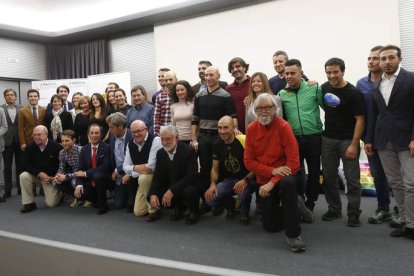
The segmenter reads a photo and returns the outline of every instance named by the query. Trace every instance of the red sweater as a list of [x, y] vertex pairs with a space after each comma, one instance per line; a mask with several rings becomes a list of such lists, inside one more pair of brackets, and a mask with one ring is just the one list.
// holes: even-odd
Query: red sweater
[[272, 170], [281, 166], [288, 166], [292, 171], [292, 175], [296, 175], [296, 174], [300, 167], [299, 150], [297, 142], [290, 125], [281, 118], [275, 117], [269, 125], [264, 126], [256, 120], [248, 126], [247, 131], [244, 155], [244, 160], [245, 166], [249, 171], [253, 171], [256, 175], [256, 180], [259, 185], [265, 184], [270, 181], [277, 184], [281, 180], [282, 176], [280, 175], [272, 176]]

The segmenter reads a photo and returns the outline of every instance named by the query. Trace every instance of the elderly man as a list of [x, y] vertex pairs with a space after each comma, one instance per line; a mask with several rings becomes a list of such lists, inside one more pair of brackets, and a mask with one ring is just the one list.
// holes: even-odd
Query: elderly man
[[40, 125], [33, 128], [33, 142], [26, 147], [23, 156], [22, 165], [23, 171], [20, 175], [20, 181], [22, 192], [22, 203], [23, 205], [19, 212], [26, 213], [35, 210], [37, 207], [34, 201], [33, 187], [37, 185], [42, 186], [45, 194], [45, 202], [48, 207], [54, 207], [59, 203], [62, 194], [52, 186], [52, 182], [58, 169], [59, 163], [59, 153], [63, 147], [52, 139], [48, 140], [48, 132], [46, 126]]
[[127, 127], [127, 117], [119, 111], [108, 116], [106, 119], [109, 129], [109, 142], [111, 149], [111, 162], [113, 170], [112, 173], [112, 180], [115, 182], [114, 205], [116, 209], [127, 207], [127, 212], [132, 212], [137, 188], [136, 182], [130, 181], [129, 177], [123, 169], [123, 165], [127, 146], [132, 139], [131, 131]]
[[155, 160], [157, 151], [162, 148], [160, 138], [155, 136], [149, 132], [147, 127], [143, 121], [135, 120], [131, 125], [131, 132], [134, 139], [128, 143], [126, 150], [123, 168], [125, 174], [124, 178], [132, 178], [134, 182], [137, 182], [139, 187], [136, 192], [133, 208], [134, 214], [137, 216], [143, 216], [147, 214], [146, 221], [152, 221], [158, 219], [158, 211], [150, 206], [147, 200], [148, 192], [150, 188], [153, 177], [153, 173], [155, 166]]
[[[170, 219], [174, 221], [181, 219], [187, 206], [189, 210], [186, 220], [186, 224], [194, 224], [198, 221], [199, 215], [199, 209], [198, 207], [200, 194], [198, 185], [196, 185], [197, 171], [197, 162], [196, 157], [192, 149], [186, 144], [179, 141], [178, 132], [177, 128], [173, 126], [166, 126], [161, 128], [160, 135], [163, 148], [157, 152], [156, 163], [152, 185], [149, 193], [151, 206], [158, 210], [162, 207], [174, 207], [174, 212]], [[158, 219], [160, 215], [160, 211], [158, 211]]]
[[249, 224], [249, 215], [251, 199], [251, 195], [256, 185], [254, 181], [254, 173], [248, 171], [245, 167], [243, 159], [244, 153], [245, 135], [234, 135], [235, 128], [233, 120], [230, 116], [225, 116], [218, 121], [218, 132], [221, 140], [213, 146], [213, 161], [211, 173], [211, 183], [209, 188], [205, 193], [205, 197], [208, 203], [214, 207], [212, 214], [215, 216], [221, 214], [224, 208], [227, 208], [227, 218], [231, 218], [234, 214], [235, 210], [235, 206], [233, 198], [234, 193], [238, 195], [240, 199], [240, 222], [245, 225]]
[[101, 141], [102, 129], [98, 124], [91, 124], [88, 129], [88, 136], [90, 143], [83, 147], [81, 151], [80, 160], [79, 171], [75, 172], [75, 176], [77, 177], [76, 188], [74, 194], [76, 198], [93, 202], [98, 209], [96, 214], [100, 215], [106, 213], [108, 210], [106, 195], [106, 190], [108, 189], [110, 182], [110, 173], [111, 169], [110, 162], [111, 159], [110, 148], [105, 142]]
[[271, 232], [278, 231], [285, 229], [286, 239], [292, 251], [297, 252], [303, 251], [307, 248], [300, 235], [301, 229], [299, 224], [297, 186], [297, 180], [295, 176], [298, 171], [300, 166], [298, 145], [290, 125], [282, 119], [276, 117], [276, 101], [272, 95], [264, 93], [258, 96], [254, 103], [254, 108], [257, 115], [258, 119], [249, 125], [247, 130], [246, 145], [244, 155], [245, 167], [256, 174], [256, 181], [260, 186], [259, 193], [263, 200], [263, 215], [262, 220], [264, 229]]

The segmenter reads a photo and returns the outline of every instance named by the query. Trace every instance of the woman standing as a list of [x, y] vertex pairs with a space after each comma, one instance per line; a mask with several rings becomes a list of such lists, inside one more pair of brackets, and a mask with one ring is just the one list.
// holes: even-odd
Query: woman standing
[[91, 107], [90, 120], [92, 124], [97, 124], [102, 127], [103, 132], [102, 133], [102, 139], [105, 137], [108, 131], [108, 126], [106, 122], [106, 106], [105, 101], [103, 97], [100, 93], [94, 93], [91, 98]]
[[131, 94], [133, 106], [126, 114], [127, 118], [127, 123], [128, 129], [132, 122], [136, 120], [140, 120], [144, 122], [147, 127], [149, 132], [153, 134], [154, 106], [147, 103], [148, 99], [146, 89], [141, 85], [137, 85], [131, 89]]
[[72, 99], [72, 103], [74, 107], [74, 108], [69, 111], [71, 114], [73, 118], [73, 122], [74, 121], [77, 114], [81, 112], [81, 109], [79, 105], [79, 100], [81, 96], [83, 96], [84, 95], [80, 92], [77, 92], [73, 94]]
[[[263, 93], [267, 93], [272, 94], [267, 77], [264, 73], [260, 72], [255, 72], [251, 77], [249, 92], [248, 96], [245, 98], [246, 112], [245, 122], [246, 130], [248, 125], [256, 119], [256, 114], [253, 108], [253, 102], [259, 95]], [[283, 110], [280, 98], [274, 95], [275, 99], [277, 103], [277, 116], [283, 119]]]
[[78, 114], [76, 115], [74, 125], [74, 130], [76, 134], [76, 141], [79, 145], [84, 146], [88, 143], [87, 130], [90, 124], [91, 124], [90, 115], [91, 112], [90, 99], [88, 96], [82, 96], [79, 100], [79, 104], [82, 111]]
[[[117, 106], [115, 98], [115, 91], [111, 90], [109, 90], [108, 92], [107, 90], [107, 115], [109, 115], [116, 112]], [[108, 88], [106, 89], [108, 90]]]
[[191, 120], [193, 112], [194, 106], [193, 99], [194, 101], [194, 93], [189, 83], [184, 80], [179, 80], [174, 86], [171, 92], [171, 98], [173, 102], [170, 108], [171, 112], [172, 120], [172, 125], [176, 126], [178, 130], [179, 134], [179, 140], [184, 142], [190, 145], [192, 139], [191, 124]]
[[116, 88], [118, 89], [115, 89], [115, 98], [117, 106], [117, 107], [116, 111], [119, 112], [123, 113], [125, 115], [130, 108], [132, 108], [132, 106], [127, 103], [127, 99], [126, 94], [124, 90], [120, 88]]
[[61, 96], [56, 94], [51, 97], [51, 101], [50, 101], [52, 109], [51, 112], [46, 112], [44, 119], [44, 124], [48, 130], [48, 138], [54, 140], [59, 143], [61, 142], [61, 134], [64, 130], [68, 129], [73, 130], [73, 120], [72, 116], [68, 111], [64, 111], [63, 104], [63, 100]]

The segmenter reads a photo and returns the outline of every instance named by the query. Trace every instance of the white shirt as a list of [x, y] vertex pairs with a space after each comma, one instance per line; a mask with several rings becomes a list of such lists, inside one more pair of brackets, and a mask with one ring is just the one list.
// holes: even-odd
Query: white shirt
[[387, 78], [384, 72], [382, 79], [380, 84], [379, 89], [382, 95], [387, 106], [388, 106], [389, 99], [396, 79], [399, 73], [401, 68], [399, 67], [397, 71], [392, 75], [390, 79]]
[[7, 105], [7, 111], [12, 122], [14, 123], [16, 117], [17, 111], [15, 104], [14, 106], [11, 106]]

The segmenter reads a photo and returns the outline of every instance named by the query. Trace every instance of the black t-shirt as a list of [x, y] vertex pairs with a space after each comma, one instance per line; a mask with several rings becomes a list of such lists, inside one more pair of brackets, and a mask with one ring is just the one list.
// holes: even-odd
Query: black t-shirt
[[323, 92], [325, 109], [325, 129], [323, 135], [329, 138], [344, 140], [348, 140], [353, 138], [356, 121], [354, 116], [364, 115], [364, 105], [361, 92], [354, 86], [348, 82], [343, 88], [334, 88], [327, 82], [321, 86]]
[[237, 180], [242, 179], [248, 174], [248, 170], [245, 168], [243, 160], [244, 160], [244, 148], [242, 144], [237, 137], [236, 137], [231, 144], [225, 144], [223, 140], [220, 139], [219, 142], [213, 145], [213, 160], [219, 160], [219, 182], [226, 178], [237, 179]]

